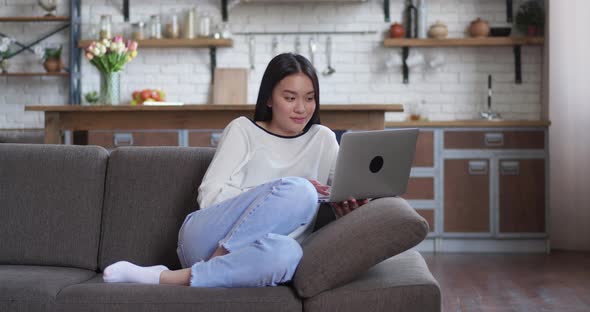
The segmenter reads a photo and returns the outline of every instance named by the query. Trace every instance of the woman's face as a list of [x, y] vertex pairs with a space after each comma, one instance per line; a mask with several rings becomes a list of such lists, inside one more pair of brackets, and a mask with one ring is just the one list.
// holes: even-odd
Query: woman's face
[[292, 136], [300, 134], [312, 117], [316, 107], [315, 94], [313, 84], [310, 78], [302, 73], [296, 73], [288, 76], [282, 79], [274, 88], [270, 99], [268, 105], [272, 107], [272, 119], [267, 130], [279, 135]]

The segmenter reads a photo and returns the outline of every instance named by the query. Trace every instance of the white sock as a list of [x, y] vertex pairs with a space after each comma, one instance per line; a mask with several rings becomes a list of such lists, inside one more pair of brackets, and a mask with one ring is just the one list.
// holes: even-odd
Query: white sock
[[159, 280], [161, 272], [168, 269], [166, 266], [160, 265], [148, 267], [141, 267], [126, 261], [119, 261], [105, 268], [103, 275], [103, 280], [107, 283], [125, 282], [149, 284], [159, 284]]

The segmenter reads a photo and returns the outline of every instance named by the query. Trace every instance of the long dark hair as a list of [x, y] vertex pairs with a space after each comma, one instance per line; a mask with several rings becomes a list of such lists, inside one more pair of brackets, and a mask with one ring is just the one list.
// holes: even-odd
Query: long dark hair
[[255, 108], [254, 121], [268, 121], [272, 120], [272, 108], [267, 106], [269, 100], [272, 96], [273, 89], [281, 80], [290, 75], [299, 73], [303, 73], [311, 79], [315, 92], [314, 96], [316, 105], [312, 117], [304, 129], [305, 132], [314, 124], [320, 124], [320, 118], [319, 113], [320, 109], [319, 94], [319, 84], [316, 72], [310, 61], [301, 55], [290, 53], [284, 53], [276, 56], [270, 61], [263, 75]]

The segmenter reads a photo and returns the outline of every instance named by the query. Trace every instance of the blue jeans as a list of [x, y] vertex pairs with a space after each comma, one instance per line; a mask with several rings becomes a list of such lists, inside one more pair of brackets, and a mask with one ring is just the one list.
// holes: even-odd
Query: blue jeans
[[[303, 253], [299, 243], [286, 235], [303, 225], [312, 221], [317, 211], [317, 190], [307, 179], [296, 177], [286, 177], [256, 187], [235, 197], [204, 209], [193, 212], [186, 217], [179, 233], [177, 253], [183, 268], [191, 267], [190, 287], [255, 287], [274, 286], [291, 280]], [[209, 260], [209, 258], [219, 246], [223, 246], [229, 253]]]

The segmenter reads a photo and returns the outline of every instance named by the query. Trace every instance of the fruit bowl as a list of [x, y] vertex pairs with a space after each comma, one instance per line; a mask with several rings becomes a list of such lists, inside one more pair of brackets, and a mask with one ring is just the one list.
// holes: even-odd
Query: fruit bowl
[[139, 91], [134, 91], [132, 95], [132, 99], [129, 105], [142, 105], [148, 102], [160, 102], [165, 101], [165, 94], [162, 90], [158, 89], [146, 89]]

